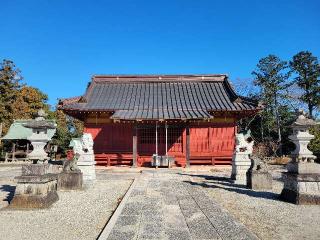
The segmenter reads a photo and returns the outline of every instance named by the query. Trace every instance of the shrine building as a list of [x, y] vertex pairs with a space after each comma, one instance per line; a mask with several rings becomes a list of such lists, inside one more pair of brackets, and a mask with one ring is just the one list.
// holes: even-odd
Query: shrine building
[[91, 133], [94, 141], [94, 149], [96, 162], [100, 165], [117, 165], [150, 166], [153, 154], [172, 157], [176, 166], [187, 166], [195, 164], [208, 165], [214, 165], [231, 164], [235, 143], [235, 135], [237, 131], [237, 121], [242, 118], [252, 116], [258, 112], [261, 108], [258, 103], [246, 98], [238, 96], [230, 84], [227, 75], [220, 75], [99, 75], [93, 76], [83, 96], [59, 100], [59, 108], [67, 114], [84, 122], [84, 132]]

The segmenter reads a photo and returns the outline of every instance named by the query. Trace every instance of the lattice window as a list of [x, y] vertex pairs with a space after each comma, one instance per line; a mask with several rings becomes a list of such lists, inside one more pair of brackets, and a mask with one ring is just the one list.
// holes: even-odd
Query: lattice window
[[[142, 144], [155, 144], [156, 142], [156, 133], [155, 128], [147, 128], [145, 129], [140, 129], [139, 132], [139, 143]], [[168, 129], [168, 143], [169, 145], [178, 144], [182, 144], [182, 138], [183, 128], [179, 128], [175, 127], [174, 128], [170, 127]], [[163, 126], [162, 128], [158, 128], [158, 144], [165, 144], [166, 141], [165, 136], [165, 129]]]
[[155, 129], [151, 129], [152, 128], [148, 129], [140, 129], [139, 132], [139, 143], [142, 144], [155, 144]]
[[169, 145], [176, 143], [181, 144], [182, 142], [182, 135], [183, 129], [181, 128], [168, 128], [168, 144], [171, 144]]

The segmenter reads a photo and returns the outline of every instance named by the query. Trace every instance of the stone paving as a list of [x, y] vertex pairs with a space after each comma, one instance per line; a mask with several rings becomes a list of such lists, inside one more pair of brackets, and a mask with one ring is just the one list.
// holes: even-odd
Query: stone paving
[[108, 238], [109, 240], [136, 239], [174, 239], [178, 240], [205, 239], [257, 239], [257, 237], [241, 224], [234, 220], [234, 218], [216, 202], [208, 197], [202, 187], [193, 182], [191, 176], [185, 176], [177, 172], [165, 172], [161, 171], [143, 171], [136, 183], [125, 205]]

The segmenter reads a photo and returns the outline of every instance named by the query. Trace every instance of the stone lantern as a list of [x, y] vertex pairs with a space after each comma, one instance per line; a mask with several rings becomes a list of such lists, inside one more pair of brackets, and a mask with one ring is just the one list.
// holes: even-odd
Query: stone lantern
[[[316, 158], [313, 154], [307, 147], [309, 143], [314, 137], [313, 135], [309, 133], [309, 128], [317, 124], [314, 120], [306, 118], [303, 113], [304, 112], [301, 112], [295, 122], [291, 125], [293, 132], [293, 134], [289, 136], [289, 139], [294, 143], [296, 148], [295, 149], [291, 154], [293, 162], [291, 163], [302, 163], [309, 162], [313, 163]], [[296, 165], [298, 164], [293, 164]]]
[[291, 154], [292, 161], [287, 164], [288, 173], [284, 173], [284, 187], [281, 194], [281, 199], [298, 204], [320, 204], [320, 165], [313, 161], [317, 158], [313, 154], [307, 147], [309, 143], [314, 137], [309, 131], [309, 128], [317, 124], [315, 121], [306, 117], [303, 112], [299, 112], [299, 115], [296, 120], [291, 126], [294, 133], [288, 137], [295, 145], [295, 150]]
[[31, 136], [27, 138], [31, 143], [33, 147], [33, 151], [26, 156], [31, 160], [34, 160], [35, 162], [40, 161], [44, 162], [48, 160], [49, 160], [48, 154], [45, 152], [44, 148], [45, 146], [51, 139], [47, 134], [48, 129], [56, 129], [56, 124], [50, 121], [44, 119], [46, 115], [45, 113], [42, 109], [38, 111], [38, 115], [35, 119], [28, 122], [28, 123], [24, 124], [24, 127], [33, 129], [32, 130], [32, 134]]
[[[32, 129], [32, 134], [27, 138], [33, 146], [33, 151], [28, 154], [28, 158], [33, 160], [34, 164], [22, 165], [22, 175], [15, 177], [17, 184], [14, 196], [8, 208], [21, 209], [44, 208], [49, 207], [59, 199], [57, 192], [57, 184], [58, 174], [60, 171], [58, 165], [55, 165], [45, 162], [50, 159], [44, 149], [45, 145], [52, 139], [47, 134], [49, 129], [55, 130], [56, 126], [55, 121], [45, 120], [46, 113], [42, 110], [39, 110], [38, 115], [34, 120], [28, 120], [27, 123], [23, 124], [24, 127]], [[40, 161], [43, 164], [36, 164]]]

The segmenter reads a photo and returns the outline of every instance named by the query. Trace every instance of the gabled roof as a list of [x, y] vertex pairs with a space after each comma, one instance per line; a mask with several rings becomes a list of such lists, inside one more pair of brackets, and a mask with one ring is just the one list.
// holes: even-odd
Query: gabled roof
[[99, 75], [93, 77], [91, 82], [88, 86], [86, 92], [83, 96], [69, 99], [60, 100], [59, 107], [72, 116], [72, 111], [101, 111], [109, 112], [113, 114], [110, 118], [117, 119], [130, 120], [149, 119], [153, 120], [160, 119], [206, 119], [211, 118], [214, 112], [245, 112], [243, 111], [255, 112], [260, 109], [257, 103], [238, 96], [231, 86], [226, 75], [119, 75]]
[[[32, 134], [33, 132], [34, 131], [30, 128], [25, 127], [25, 125], [30, 123], [34, 120], [15, 120], [11, 125], [6, 135], [1, 138], [3, 140], [25, 140], [29, 138]], [[47, 134], [50, 139], [53, 137], [56, 131], [56, 129], [49, 129], [51, 128], [47, 129]], [[53, 120], [46, 120], [47, 122], [52, 124], [56, 124], [57, 123]]]

